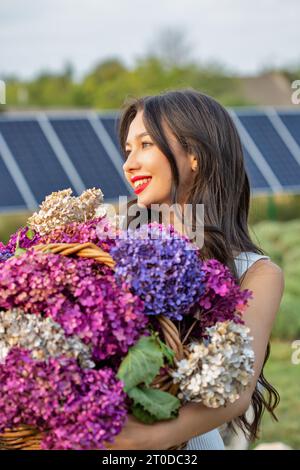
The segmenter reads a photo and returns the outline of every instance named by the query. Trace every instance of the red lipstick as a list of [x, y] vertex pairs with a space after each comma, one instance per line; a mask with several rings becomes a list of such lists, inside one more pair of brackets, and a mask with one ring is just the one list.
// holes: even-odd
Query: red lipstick
[[135, 194], [139, 194], [140, 193], [148, 186], [151, 181], [152, 177], [150, 180], [139, 186], [134, 190]]

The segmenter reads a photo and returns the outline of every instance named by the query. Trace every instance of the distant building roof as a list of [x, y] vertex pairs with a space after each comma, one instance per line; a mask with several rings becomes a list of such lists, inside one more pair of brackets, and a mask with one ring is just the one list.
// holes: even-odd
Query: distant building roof
[[289, 106], [292, 104], [291, 99], [292, 92], [291, 85], [285, 76], [277, 72], [273, 72], [257, 76], [241, 77], [240, 82], [241, 90], [244, 97], [253, 104], [261, 105], [282, 106]]

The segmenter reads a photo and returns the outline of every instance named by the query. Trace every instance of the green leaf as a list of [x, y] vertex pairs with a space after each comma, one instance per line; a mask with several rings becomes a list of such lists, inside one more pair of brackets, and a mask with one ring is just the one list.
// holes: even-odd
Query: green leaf
[[157, 336], [157, 341], [158, 341], [161, 348], [163, 354], [166, 358], [170, 366], [173, 366], [174, 364], [174, 360], [175, 352], [171, 349], [158, 337]]
[[[134, 401], [134, 406], [140, 405], [144, 411], [151, 415], [156, 421], [169, 419], [174, 418], [177, 416], [180, 405], [179, 399], [168, 393], [157, 389], [148, 388], [144, 387], [135, 387], [130, 390], [128, 394], [130, 398]], [[149, 419], [148, 414], [145, 417]], [[143, 419], [142, 412], [140, 414]]]
[[33, 239], [35, 235], [35, 232], [33, 230], [29, 229], [26, 233], [26, 237], [30, 240], [34, 240]]
[[24, 253], [26, 253], [26, 249], [21, 248], [17, 247], [15, 250], [14, 255], [15, 256], [17, 257], [23, 254]]
[[128, 353], [121, 363], [117, 374], [118, 378], [124, 382], [124, 389], [126, 393], [134, 387], [140, 384], [150, 385], [162, 366], [163, 366], [163, 354], [157, 340], [151, 336], [148, 337], [144, 336], [132, 347], [129, 349]]
[[137, 404], [138, 405], [133, 405], [131, 409], [132, 414], [140, 421], [146, 424], [152, 424], [157, 420], [151, 414], [144, 410], [142, 406]]

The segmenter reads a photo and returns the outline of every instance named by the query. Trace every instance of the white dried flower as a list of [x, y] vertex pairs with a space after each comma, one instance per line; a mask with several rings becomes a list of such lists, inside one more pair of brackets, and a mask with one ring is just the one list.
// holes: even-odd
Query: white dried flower
[[31, 229], [43, 236], [49, 233], [53, 230], [68, 223], [75, 222], [81, 223], [97, 216], [99, 217], [106, 214], [106, 210], [101, 207], [103, 196], [101, 189], [92, 188], [85, 191], [78, 197], [72, 196], [72, 189], [68, 188], [68, 189], [56, 192], [54, 192], [47, 196], [40, 206], [40, 210], [36, 212], [28, 219], [27, 224]]
[[176, 362], [177, 369], [172, 372], [173, 382], [179, 384], [180, 391], [178, 397], [183, 403], [191, 401], [200, 402], [209, 407], [217, 408], [228, 403], [232, 403], [238, 399], [242, 391], [246, 388], [254, 374], [254, 352], [250, 344], [253, 339], [249, 334], [250, 329], [244, 325], [238, 324], [232, 321], [219, 322], [215, 325], [206, 329], [206, 333], [209, 337], [208, 344], [192, 342], [188, 347], [190, 353], [187, 358]]
[[0, 311], [0, 363], [4, 362], [9, 351], [14, 347], [20, 347], [30, 350], [33, 358], [37, 360], [45, 360], [50, 357], [56, 357], [62, 355], [72, 358], [76, 358], [82, 368], [94, 368], [95, 364], [91, 359], [91, 352], [90, 347], [84, 344], [77, 336], [67, 337], [61, 326], [50, 317], [44, 318], [34, 314], [27, 314], [17, 309], [13, 309], [6, 311]]

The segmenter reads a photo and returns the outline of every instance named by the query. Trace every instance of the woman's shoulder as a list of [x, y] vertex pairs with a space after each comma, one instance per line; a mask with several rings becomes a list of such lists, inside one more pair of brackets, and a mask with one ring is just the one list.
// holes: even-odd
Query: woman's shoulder
[[250, 262], [254, 262], [259, 259], [270, 259], [270, 256], [267, 255], [249, 251], [238, 252], [240, 253], [234, 252], [235, 260], [236, 261], [242, 260], [246, 260]]
[[269, 277], [270, 275], [274, 278], [280, 278], [280, 282], [284, 282], [283, 272], [282, 268], [272, 261], [271, 257], [264, 254], [264, 255], [253, 252], [240, 252], [235, 258], [235, 263], [239, 279], [242, 280], [247, 272], [247, 279], [252, 275], [259, 275], [260, 279], [263, 279], [263, 276]]
[[265, 260], [268, 264], [272, 264], [270, 256], [253, 252], [248, 251], [244, 251], [237, 254], [235, 252], [235, 256], [236, 255], [234, 259], [237, 271], [237, 272], [240, 279], [246, 271], [250, 270], [251, 266], [252, 267], [251, 271], [253, 271], [255, 264], [255, 269], [258, 265], [265, 264], [261, 262], [260, 263], [256, 263], [260, 260]]

